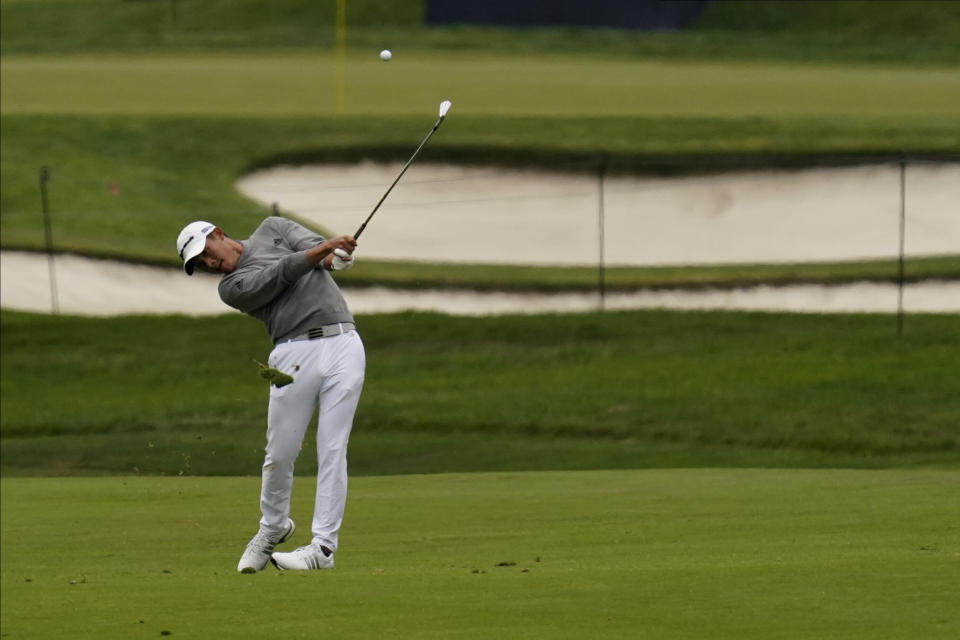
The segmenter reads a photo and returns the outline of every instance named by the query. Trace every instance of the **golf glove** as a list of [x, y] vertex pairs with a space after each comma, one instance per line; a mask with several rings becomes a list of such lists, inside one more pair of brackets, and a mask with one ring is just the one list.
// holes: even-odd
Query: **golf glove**
[[343, 271], [351, 268], [354, 264], [354, 258], [350, 254], [340, 248], [334, 250], [334, 255], [331, 262], [331, 271]]

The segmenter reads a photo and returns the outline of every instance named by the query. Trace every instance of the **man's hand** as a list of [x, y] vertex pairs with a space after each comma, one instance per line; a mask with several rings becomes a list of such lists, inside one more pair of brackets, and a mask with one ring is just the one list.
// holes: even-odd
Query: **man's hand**
[[342, 235], [328, 240], [324, 244], [330, 245], [330, 250], [339, 249], [351, 254], [357, 247], [357, 242], [352, 235]]
[[351, 268], [354, 264], [354, 259], [349, 253], [342, 249], [338, 248], [334, 250], [332, 258], [329, 263], [329, 270], [334, 271], [343, 271]]
[[326, 240], [322, 243], [307, 250], [306, 254], [308, 261], [312, 266], [316, 266], [322, 262], [325, 266], [329, 267], [330, 263], [328, 258], [336, 248], [351, 254], [355, 250], [357, 243], [353, 236], [347, 235], [343, 235]]

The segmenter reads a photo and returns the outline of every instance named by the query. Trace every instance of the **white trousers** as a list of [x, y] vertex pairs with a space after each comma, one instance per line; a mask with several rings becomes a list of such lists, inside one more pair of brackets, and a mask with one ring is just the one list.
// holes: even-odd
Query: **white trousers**
[[347, 488], [347, 446], [364, 379], [365, 353], [361, 339], [356, 330], [334, 336], [278, 344], [270, 354], [268, 365], [294, 377], [294, 382], [279, 388], [271, 385], [268, 415], [266, 454], [262, 471], [261, 504], [261, 529], [272, 535], [284, 531], [290, 512], [290, 503], [294, 474], [294, 463], [301, 449], [307, 427], [315, 409], [319, 409], [317, 427], [317, 449], [318, 469], [311, 541], [336, 551], [345, 507]]

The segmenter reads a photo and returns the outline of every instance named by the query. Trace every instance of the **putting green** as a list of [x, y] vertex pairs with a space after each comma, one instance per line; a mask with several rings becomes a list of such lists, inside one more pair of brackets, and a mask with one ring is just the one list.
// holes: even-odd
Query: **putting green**
[[[2, 480], [2, 612], [4, 636], [38, 638], [148, 638], [167, 631], [175, 638], [335, 637], [340, 638], [838, 638], [956, 638], [960, 632], [956, 576], [960, 567], [958, 472], [938, 471], [663, 470], [555, 473], [505, 473], [353, 478], [337, 564], [333, 572], [238, 575], [234, 566], [257, 520], [257, 478], [132, 477]], [[294, 491], [293, 515], [300, 523], [293, 545], [307, 542], [313, 479], [299, 478]]]
[[[432, 111], [443, 98], [453, 99], [455, 112], [474, 115], [641, 116], [862, 116], [866, 117], [955, 116], [960, 102], [960, 72], [955, 68], [911, 68], [744, 62], [664, 62], [560, 56], [519, 56], [455, 53], [433, 54], [396, 52], [393, 61], [383, 63], [373, 51], [353, 54], [346, 60], [346, 113], [354, 115], [418, 114]], [[250, 55], [225, 53], [55, 56], [5, 56], [1, 61], [0, 107], [4, 113], [271, 115], [327, 115], [335, 112], [335, 65], [333, 55], [294, 51]]]

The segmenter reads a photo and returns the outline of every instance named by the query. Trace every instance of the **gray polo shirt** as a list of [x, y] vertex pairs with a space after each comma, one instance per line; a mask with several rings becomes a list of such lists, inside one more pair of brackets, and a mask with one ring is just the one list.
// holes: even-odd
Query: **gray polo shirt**
[[286, 218], [273, 216], [265, 219], [250, 237], [242, 242], [243, 249], [235, 270], [223, 276], [219, 285], [219, 295], [226, 304], [262, 321], [274, 343], [299, 335], [312, 328], [340, 322], [353, 322], [353, 318], [336, 283], [322, 265], [311, 267], [306, 258], [306, 250], [324, 241], [323, 237]]

